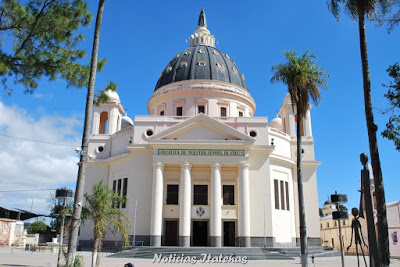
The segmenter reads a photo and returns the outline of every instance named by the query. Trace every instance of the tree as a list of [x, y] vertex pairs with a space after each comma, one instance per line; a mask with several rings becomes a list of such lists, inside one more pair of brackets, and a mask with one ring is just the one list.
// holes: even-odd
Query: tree
[[75, 33], [83, 26], [87, 26], [92, 17], [87, 8], [87, 3], [83, 0], [28, 0], [24, 1], [12, 0], [3, 0], [0, 6], [0, 76], [5, 94], [10, 94], [13, 89], [10, 85], [11, 80], [15, 84], [23, 84], [26, 93], [31, 93], [37, 88], [39, 80], [44, 77], [54, 80], [61, 78], [65, 79], [69, 85], [80, 87], [86, 85], [88, 74], [88, 67], [78, 63], [86, 54], [84, 50], [77, 49], [77, 45], [83, 40], [83, 35]]
[[[391, 16], [387, 19], [383, 19], [383, 22], [387, 22], [388, 26], [388, 32], [390, 33], [400, 22], [400, 5], [398, 5], [397, 8], [393, 8], [393, 12], [391, 12]], [[398, 0], [397, 3], [399, 3]], [[383, 24], [382, 21], [381, 24]]]
[[78, 173], [74, 202], [74, 208], [72, 217], [71, 232], [69, 239], [68, 245], [67, 266], [73, 263], [75, 258], [79, 229], [79, 224], [81, 217], [83, 194], [88, 156], [88, 148], [90, 132], [90, 124], [92, 117], [93, 102], [95, 82], [96, 78], [98, 55], [100, 32], [104, 8], [105, 0], [99, 0], [99, 4], [96, 19], [93, 44], [90, 67], [90, 75], [86, 103], [84, 127], [83, 132], [81, 152]]
[[287, 85], [289, 94], [291, 98], [293, 111], [296, 107], [297, 117], [297, 178], [299, 202], [300, 235], [301, 251], [301, 258], [302, 266], [307, 266], [307, 238], [305, 214], [304, 199], [303, 184], [302, 180], [301, 151], [302, 151], [301, 144], [302, 139], [301, 134], [301, 129], [302, 121], [305, 116], [310, 104], [310, 97], [317, 106], [320, 99], [320, 87], [326, 88], [325, 78], [329, 75], [315, 64], [316, 57], [312, 55], [309, 55], [309, 50], [299, 57], [297, 57], [295, 51], [283, 52], [287, 59], [287, 63], [275, 65], [272, 69], [274, 74], [270, 82], [281, 82]]
[[382, 136], [394, 142], [397, 150], [400, 151], [400, 68], [399, 63], [394, 63], [396, 64], [390, 66], [387, 70], [390, 77], [394, 79], [389, 85], [384, 85], [389, 88], [385, 96], [389, 101], [391, 106], [388, 111], [392, 111], [392, 114], [387, 124], [386, 125], [386, 129], [382, 132]]
[[83, 218], [92, 220], [94, 224], [94, 235], [92, 255], [92, 267], [100, 265], [100, 252], [102, 248], [102, 243], [108, 229], [115, 234], [117, 232], [121, 232], [125, 245], [129, 244], [128, 236], [128, 232], [125, 226], [126, 224], [131, 228], [130, 222], [120, 209], [118, 209], [119, 205], [114, 204], [119, 203], [126, 202], [126, 198], [115, 193], [100, 181], [93, 187], [93, 191], [91, 195], [87, 194], [84, 195], [86, 202], [83, 212]]
[[45, 223], [41, 221], [39, 221], [32, 223], [27, 229], [27, 231], [30, 233], [36, 233], [43, 234], [47, 232], [48, 231], [48, 227]]
[[340, 12], [342, 5], [353, 21], [358, 21], [362, 69], [365, 111], [369, 142], [369, 146], [373, 171], [376, 196], [378, 219], [378, 244], [381, 263], [385, 266], [390, 265], [390, 258], [388, 232], [388, 227], [386, 213], [386, 208], [382, 174], [377, 140], [376, 135], [377, 127], [374, 122], [372, 103], [369, 66], [367, 52], [367, 44], [365, 19], [376, 19], [378, 14], [385, 14], [391, 4], [391, 0], [329, 0], [328, 4], [331, 11], [338, 21]]

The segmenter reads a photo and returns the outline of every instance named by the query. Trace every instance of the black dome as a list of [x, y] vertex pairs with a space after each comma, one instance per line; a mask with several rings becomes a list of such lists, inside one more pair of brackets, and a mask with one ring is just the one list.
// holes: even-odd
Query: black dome
[[248, 90], [247, 85], [244, 79], [244, 75], [238, 70], [234, 61], [230, 59], [228, 55], [213, 47], [201, 44], [192, 46], [175, 56], [169, 63], [162, 73], [156, 85], [155, 90], [165, 85], [180, 81], [196, 79], [216, 80], [234, 84]]

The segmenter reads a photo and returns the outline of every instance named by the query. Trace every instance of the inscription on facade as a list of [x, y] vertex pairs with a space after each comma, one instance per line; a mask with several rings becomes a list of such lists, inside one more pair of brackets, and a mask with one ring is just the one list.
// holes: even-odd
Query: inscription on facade
[[165, 155], [180, 156], [244, 156], [244, 150], [228, 150], [208, 149], [159, 149], [158, 151], [158, 155], [162, 155], [167, 156]]

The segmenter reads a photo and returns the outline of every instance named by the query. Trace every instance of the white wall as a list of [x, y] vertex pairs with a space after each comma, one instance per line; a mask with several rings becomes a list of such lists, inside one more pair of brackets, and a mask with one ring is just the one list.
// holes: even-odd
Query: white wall
[[[400, 201], [397, 202], [397, 203], [390, 205], [387, 206], [387, 215], [389, 235], [390, 251], [391, 257], [400, 257]], [[397, 237], [398, 243], [394, 242], [395, 231], [397, 233]]]

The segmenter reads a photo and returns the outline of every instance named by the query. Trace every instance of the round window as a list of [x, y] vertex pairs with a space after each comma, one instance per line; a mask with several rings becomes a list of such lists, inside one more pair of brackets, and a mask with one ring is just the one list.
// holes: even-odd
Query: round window
[[104, 150], [104, 146], [98, 146], [97, 151], [98, 153], [102, 153]]
[[253, 138], [257, 136], [257, 132], [253, 130], [251, 131], [250, 132], [250, 136], [253, 137]]
[[154, 133], [152, 129], [148, 129], [146, 132], [146, 136], [150, 137], [150, 135], [151, 137]]

